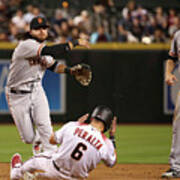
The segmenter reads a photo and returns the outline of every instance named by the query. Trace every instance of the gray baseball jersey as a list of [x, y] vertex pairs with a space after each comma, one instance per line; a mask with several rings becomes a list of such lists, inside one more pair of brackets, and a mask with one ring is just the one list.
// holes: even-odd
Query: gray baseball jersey
[[[10, 111], [14, 120], [21, 137], [24, 142], [29, 143], [33, 143], [36, 141], [41, 141], [43, 145], [44, 150], [56, 150], [55, 146], [49, 145], [49, 138], [52, 133], [52, 129], [51, 125], [49, 107], [48, 103], [47, 98], [41, 84], [42, 84], [41, 80], [42, 80], [45, 70], [55, 62], [51, 56], [38, 57], [44, 44], [40, 43], [33, 39], [28, 39], [23, 41], [20, 41], [18, 45], [15, 49], [11, 60], [10, 69], [7, 82], [6, 91], [6, 95]], [[34, 130], [35, 125], [37, 129], [36, 134]], [[20, 93], [26, 91], [31, 93]], [[14, 89], [17, 93], [12, 92]]]
[[13, 54], [11, 63], [10, 67], [10, 71], [7, 82], [7, 86], [11, 88], [14, 88], [24, 90], [31, 90], [32, 87], [34, 82], [39, 82], [41, 81], [44, 74], [45, 68], [46, 68], [51, 65], [54, 61], [52, 57], [50, 56], [45, 56], [44, 58], [46, 59], [47, 63], [47, 67], [46, 67], [41, 64], [43, 62], [38, 62], [38, 64], [34, 65], [30, 65], [30, 61], [29, 58], [39, 56], [41, 49], [44, 45], [45, 44], [41, 44], [35, 40], [31, 39], [26, 39], [28, 40], [23, 41], [22, 40], [16, 48]]
[[100, 133], [97, 129], [90, 125], [86, 124], [81, 124], [78, 122], [70, 122], [65, 125], [59, 130], [55, 134], [56, 141], [61, 144], [59, 148], [57, 153], [52, 154], [52, 156], [43, 156], [39, 155], [25, 162], [22, 166], [18, 168], [14, 168], [11, 173], [11, 177], [16, 178], [20, 178], [23, 176], [23, 172], [30, 172], [33, 170], [40, 170], [44, 172], [39, 174], [39, 176], [55, 179], [65, 179], [72, 180], [83, 179], [88, 177], [88, 173], [95, 168], [98, 163], [102, 160], [104, 161], [106, 165], [111, 167], [115, 164], [116, 160], [116, 156], [114, 147], [112, 143], [104, 134]]
[[[177, 96], [176, 107], [174, 112], [173, 129], [172, 143], [171, 147], [171, 151], [169, 159], [170, 163], [172, 169], [179, 171], [180, 171], [180, 163], [179, 165], [180, 159], [180, 147], [179, 149], [180, 143], [180, 91]], [[179, 61], [180, 59], [180, 31], [177, 31], [175, 34], [173, 39], [171, 43], [171, 47], [169, 53], [170, 56], [175, 57], [177, 57]], [[179, 65], [179, 69], [180, 71], [180, 67]]]

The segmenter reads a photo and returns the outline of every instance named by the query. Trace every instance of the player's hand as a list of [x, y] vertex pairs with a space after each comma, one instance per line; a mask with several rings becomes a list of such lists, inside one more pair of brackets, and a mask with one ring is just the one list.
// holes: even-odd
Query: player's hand
[[84, 46], [82, 47], [90, 48], [89, 41], [85, 39], [79, 38], [81, 39], [78, 39], [79, 46]]
[[114, 136], [116, 131], [117, 118], [118, 117], [114, 116], [111, 126], [110, 131], [109, 129], [109, 134], [110, 136]]
[[84, 115], [79, 118], [78, 121], [80, 123], [84, 123], [87, 119], [89, 115], [88, 113]]
[[178, 80], [175, 75], [170, 73], [171, 74], [167, 74], [165, 78], [165, 82], [169, 85], [171, 86], [175, 84]]

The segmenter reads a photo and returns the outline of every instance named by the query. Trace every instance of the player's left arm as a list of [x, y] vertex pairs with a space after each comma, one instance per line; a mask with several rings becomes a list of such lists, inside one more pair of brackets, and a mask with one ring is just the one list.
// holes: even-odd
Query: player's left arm
[[116, 145], [115, 134], [116, 132], [117, 118], [118, 117], [114, 116], [111, 126], [110, 130], [109, 131], [109, 137], [113, 145], [114, 149], [114, 153], [116, 158], [114, 163], [113, 166], [116, 164], [117, 160]]
[[71, 67], [68, 67], [60, 62], [55, 61], [50, 67], [47, 68], [52, 71], [60, 74], [61, 73], [65, 73], [70, 75], [73, 76], [76, 81], [83, 86], [89, 86], [90, 82], [91, 84], [92, 78], [92, 74], [91, 67], [89, 65], [81, 63], [82, 64], [77, 64]]
[[72, 76], [74, 72], [72, 71], [74, 70], [64, 64], [55, 60], [54, 61], [51, 65], [51, 67], [50, 65], [47, 69], [51, 71], [59, 74], [64, 73], [71, 74]]

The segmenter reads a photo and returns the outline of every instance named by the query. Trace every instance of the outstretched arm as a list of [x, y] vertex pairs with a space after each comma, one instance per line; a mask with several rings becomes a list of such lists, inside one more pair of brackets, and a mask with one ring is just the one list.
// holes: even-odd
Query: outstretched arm
[[71, 50], [75, 47], [78, 46], [82, 46], [88, 48], [89, 48], [89, 42], [85, 39], [80, 39], [71, 41], [68, 42], [63, 44], [59, 44], [48, 46], [41, 47], [43, 48], [40, 50], [40, 54], [41, 56], [45, 55], [56, 56], [63, 54], [61, 53], [66, 53]]

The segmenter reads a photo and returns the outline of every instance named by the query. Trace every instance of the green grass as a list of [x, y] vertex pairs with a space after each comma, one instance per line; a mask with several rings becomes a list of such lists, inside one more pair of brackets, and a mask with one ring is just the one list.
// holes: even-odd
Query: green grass
[[[165, 125], [122, 125], [118, 126], [116, 136], [118, 163], [168, 163], [168, 158], [170, 149], [171, 139], [171, 126]], [[14, 125], [0, 125], [0, 162], [9, 162], [12, 155], [17, 152], [21, 153], [23, 157], [23, 160], [27, 160], [32, 154], [32, 150], [31, 145], [24, 144], [20, 139], [19, 135]], [[58, 129], [58, 126], [55, 126], [54, 129]]]

